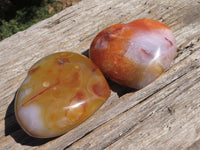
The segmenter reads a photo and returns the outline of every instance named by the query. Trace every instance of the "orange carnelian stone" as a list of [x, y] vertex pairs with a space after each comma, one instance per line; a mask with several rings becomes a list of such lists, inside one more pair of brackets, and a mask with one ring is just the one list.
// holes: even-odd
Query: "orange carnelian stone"
[[157, 21], [148, 19], [141, 19], [125, 24], [117, 24], [109, 27], [100, 32], [93, 41], [90, 48], [90, 57], [93, 61], [101, 70], [107, 77], [116, 82], [120, 84], [134, 88], [139, 89], [147, 85], [153, 81], [163, 72], [169, 68], [170, 64], [175, 56], [177, 48], [176, 47], [175, 39], [171, 30], [165, 25]]
[[64, 52], [51, 55], [44, 58], [32, 66], [26, 78], [18, 91], [15, 102], [15, 112], [17, 120], [23, 129], [30, 135], [34, 137], [45, 138], [57, 136], [62, 134], [70, 130], [78, 125], [92, 115], [95, 111], [99, 109], [101, 105], [105, 102], [110, 95], [110, 89], [104, 77], [98, 68], [93, 64], [91, 60], [86, 57], [79, 54], [74, 53], [70, 52]]

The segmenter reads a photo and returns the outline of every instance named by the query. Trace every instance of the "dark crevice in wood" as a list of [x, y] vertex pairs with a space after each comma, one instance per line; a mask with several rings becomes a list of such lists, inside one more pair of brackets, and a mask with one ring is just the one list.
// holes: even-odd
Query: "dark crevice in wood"
[[81, 138], [74, 141], [70, 144], [63, 149], [65, 150], [69, 148], [76, 142], [82, 139], [94, 131], [96, 128], [90, 131], [85, 133]]
[[85, 9], [85, 11], [88, 11], [97, 7], [97, 5], [95, 5], [89, 8]]
[[[187, 25], [192, 25], [194, 22], [196, 26], [197, 25], [198, 14], [198, 7], [194, 7], [196, 8], [193, 12], [192, 10], [195, 3], [197, 6], [199, 2], [200, 4], [200, 0], [197, 1], [193, 1], [195, 2], [194, 4], [192, 0], [191, 5], [187, 5], [190, 3], [187, 4], [188, 1], [182, 2], [183, 5], [179, 5], [182, 4], [176, 0], [173, 4], [173, 1], [167, 2], [157, 3], [153, 1], [145, 1], [141, 3], [143, 7], [146, 5], [145, 7], [153, 5], [160, 6], [162, 7], [161, 3], [162, 4], [167, 6], [171, 5], [175, 8], [169, 8], [169, 9], [166, 14], [164, 11], [159, 10], [154, 11], [154, 8], [149, 17], [156, 19], [154, 18], [162, 18], [159, 20], [165, 20], [165, 23], [170, 25], [176, 29], [176, 35], [180, 34], [179, 37], [179, 43], [184, 43], [179, 47], [178, 54], [176, 58], [178, 58], [175, 65], [177, 65], [176, 70], [179, 64], [181, 64], [180, 68], [181, 66], [183, 70], [179, 69], [178, 68], [179, 72], [174, 71], [173, 69], [169, 71], [169, 77], [163, 79], [167, 79], [170, 80], [165, 82], [170, 82], [170, 88], [167, 87], [164, 92], [166, 91], [166, 93], [160, 98], [154, 101], [153, 104], [157, 104], [165, 99], [165, 98], [170, 99], [170, 95], [175, 92], [177, 93], [173, 94], [172, 98], [175, 98], [175, 96], [179, 97], [178, 99], [180, 99], [185, 93], [189, 89], [195, 85], [199, 84], [199, 74], [197, 71], [199, 71], [199, 61], [198, 57], [194, 57], [194, 56], [188, 59], [188, 61], [183, 61], [187, 58], [192, 54], [199, 50], [199, 44], [200, 39], [199, 35], [195, 37], [194, 37], [197, 33], [198, 35], [199, 30], [195, 31], [194, 30], [198, 29], [195, 27], [197, 29], [192, 29], [192, 27]], [[151, 8], [144, 8], [147, 10], [143, 12], [134, 11], [134, 10], [129, 13], [128, 11], [125, 13], [123, 13], [130, 8], [131, 11], [131, 7], [125, 7], [125, 11], [117, 12], [118, 6], [118, 4], [112, 5], [112, 7], [116, 10], [115, 12], [111, 10], [105, 10], [103, 10], [108, 12], [109, 14], [102, 12], [102, 8], [105, 9], [109, 7], [110, 8], [109, 6], [102, 6], [100, 10], [97, 4], [96, 6], [96, 2], [95, 1], [95, 5], [89, 6], [88, 4], [88, 7], [82, 7], [85, 5], [81, 5], [77, 10], [75, 6], [75, 8], [68, 11], [64, 12], [59, 16], [60, 18], [52, 17], [53, 20], [49, 19], [44, 25], [40, 24], [37, 28], [44, 28], [45, 26], [51, 28], [52, 31], [50, 31], [43, 33], [42, 37], [46, 38], [45, 41], [41, 39], [36, 40], [38, 39], [37, 38], [35, 34], [33, 39], [37, 41], [34, 41], [31, 45], [29, 43], [33, 40], [28, 40], [30, 37], [30, 34], [26, 34], [24, 35], [29, 37], [27, 40], [24, 40], [24, 43], [29, 44], [29, 45], [24, 47], [22, 43], [16, 46], [13, 45], [10, 49], [10, 52], [14, 51], [14, 49], [19, 50], [23, 47], [23, 49], [32, 50], [27, 47], [31, 47], [35, 48], [33, 45], [43, 44], [47, 47], [46, 50], [50, 50], [50, 47], [45, 45], [46, 40], [48, 40], [52, 46], [57, 47], [55, 46], [60, 46], [55, 44], [49, 40], [54, 38], [51, 34], [52, 33], [58, 33], [62, 31], [63, 31], [62, 35], [61, 36], [72, 34], [78, 37], [75, 38], [74, 36], [69, 36], [70, 40], [71, 41], [75, 41], [73, 40], [80, 42], [86, 41], [92, 39], [86, 39], [91, 37], [91, 34], [89, 37], [88, 35], [92, 32], [87, 31], [89, 30], [87, 29], [94, 30], [95, 30], [94, 27], [99, 28], [103, 28], [107, 25], [116, 22], [123, 22], [132, 19], [141, 17], [145, 17], [146, 13]], [[16, 148], [23, 149], [23, 145], [39, 145], [40, 141], [40, 140], [43, 141], [43, 139], [33, 139], [25, 134], [16, 121], [16, 119], [14, 115], [14, 101], [10, 104], [8, 108], [6, 109], [7, 105], [11, 102], [13, 96], [13, 92], [6, 92], [9, 88], [5, 88], [10, 85], [10, 81], [7, 85], [6, 82], [7, 78], [5, 83], [3, 80], [2, 82], [4, 86], [3, 90], [6, 89], [6, 91], [2, 91], [2, 101], [1, 114], [2, 118], [3, 118], [5, 114], [5, 110], [7, 110], [6, 114], [5, 123], [6, 121], [5, 127], [7, 130], [7, 136], [16, 137], [15, 142], [11, 139], [8, 137], [4, 137], [4, 139], [2, 139], [2, 146], [4, 149], [7, 148]], [[124, 101], [124, 102], [128, 102], [127, 105], [131, 104], [131, 106], [127, 106], [126, 108], [134, 109], [134, 107], [143, 107], [145, 104], [145, 109], [152, 109], [148, 107], [149, 102], [153, 99], [150, 97], [153, 96], [159, 96], [159, 91], [163, 89], [164, 91], [164, 89], [163, 85], [167, 83], [159, 83], [159, 87], [163, 87], [159, 90], [158, 87], [152, 86], [150, 87], [158, 89], [157, 91], [153, 90], [145, 89], [145, 95], [139, 98], [143, 100], [144, 101], [141, 101], [135, 105], [134, 104], [134, 103], [128, 101]], [[83, 134], [85, 133], [84, 137], [80, 134], [78, 134], [79, 131], [72, 132], [72, 134], [76, 134], [79, 135], [74, 138], [79, 139], [75, 141], [77, 141], [81, 140], [90, 134], [91, 135], [95, 135], [95, 131], [93, 130], [98, 130], [99, 126], [100, 128], [102, 124], [108, 123], [102, 127], [106, 127], [110, 120], [115, 120], [118, 115], [120, 118], [119, 114], [124, 115], [123, 113], [125, 113], [129, 110], [123, 109], [122, 110], [123, 111], [121, 114], [121, 110], [117, 116], [113, 115], [105, 119], [103, 119], [97, 115], [101, 120], [99, 121], [90, 128], [83, 132], [81, 133]], [[150, 116], [149, 120], [151, 120], [151, 116], [154, 117], [153, 113], [160, 113], [155, 110], [151, 114], [152, 110], [149, 114], [144, 114], [142, 118], [140, 117], [140, 121], [131, 124], [127, 130], [123, 125], [124, 131], [121, 135], [116, 135], [118, 133], [115, 133], [115, 136], [111, 142], [114, 144], [115, 143], [121, 139], [125, 139], [126, 136], [127, 135], [135, 133], [134, 129], [138, 128], [140, 122], [146, 123], [145, 119], [148, 119], [143, 117], [151, 115]], [[47, 146], [42, 146], [41, 149], [49, 149], [53, 144], [53, 146], [61, 149], [65, 146], [65, 142], [67, 143], [71, 143], [67, 148], [72, 146], [70, 145], [74, 144], [74, 143], [73, 139], [69, 139], [72, 137], [64, 136], [54, 141], [48, 143]], [[10, 69], [7, 62], [7, 69], [5, 69], [6, 65], [4, 63], [2, 66], [4, 69], [4, 73], [8, 74], [9, 77], [8, 80], [13, 81], [20, 76], [18, 75], [11, 76], [12, 74], [8, 72], [10, 71], [14, 71], [15, 67], [19, 69], [21, 69], [19, 67], [22, 63], [14, 67], [13, 68], [11, 63], [10, 66], [11, 65]], [[88, 18], [87, 22], [88, 21], [93, 23], [94, 21], [94, 24], [83, 27], [82, 28], [81, 23], [84, 23], [84, 21], [79, 20], [78, 14], [83, 12], [84, 11], [89, 11], [91, 8], [92, 10], [89, 15], [87, 14], [83, 16]], [[199, 150], [200, 148], [199, 136], [197, 134], [198, 138], [194, 139], [190, 139], [194, 141], [188, 145], [187, 146], [188, 150]], [[56, 26], [56, 29], [53, 29], [53, 26], [57, 25], [60, 22], [59, 26], [63, 25], [61, 24], [67, 24], [63, 22], [72, 23], [73, 19], [72, 16], [74, 17], [77, 22], [77, 24], [74, 23], [73, 29], [71, 26], [68, 26], [66, 30], [69, 29], [68, 31], [63, 30], [63, 28], [61, 29], [57, 29], [58, 26]], [[180, 81], [177, 80], [181, 79], [181, 76], [189, 75], [187, 74], [192, 72], [193, 71], [194, 72], [190, 75], [188, 77], [190, 77], [188, 83], [184, 83], [183, 86], [179, 85]], [[172, 104], [166, 102], [165, 109], [165, 110], [169, 112], [170, 116], [172, 114], [173, 116], [173, 106], [169, 105]], [[127, 93], [132, 92], [131, 89], [129, 92], [127, 88], [121, 88], [122, 94], [119, 93], [121, 92], [117, 92], [117, 93], [120, 98], [120, 94], [122, 96]], [[83, 29], [86, 31], [83, 31], [85, 35], [82, 34], [81, 37], [79, 35], [73, 34], [74, 31], [78, 33], [75, 29], [81, 30]], [[4, 56], [8, 56], [13, 54], [13, 58], [14, 57], [18, 55], [18, 52], [17, 54], [6, 52]], [[182, 108], [183, 106], [188, 107], [182, 109], [186, 109], [190, 108], [190, 103], [186, 103], [188, 104], [183, 104]], [[190, 76], [194, 74], [197, 72], [198, 76], [193, 78], [193, 81]], [[125, 105], [121, 105], [122, 103], [120, 105], [116, 106], [116, 104], [110, 106], [110, 107], [115, 106], [114, 108], [120, 108], [117, 106], [123, 106]], [[115, 13], [120, 13], [120, 15], [119, 15], [115, 18], [109, 17], [111, 16], [115, 17]], [[90, 17], [100, 17], [100, 19], [94, 19], [90, 20]], [[39, 50], [42, 54], [44, 47], [43, 49], [40, 45], [38, 52]], [[38, 33], [36, 29], [33, 27], [31, 32], [33, 32]], [[14, 43], [15, 45], [15, 37], [13, 41], [11, 37], [10, 43]], [[189, 34], [183, 34], [188, 32], [193, 32], [193, 36]], [[129, 96], [125, 96], [125, 98], [131, 99], [131, 95], [127, 95]], [[180, 90], [183, 93], [180, 93], [180, 98], [177, 94]], [[176, 142], [176, 140], [174, 144], [178, 145], [182, 142]], [[105, 111], [108, 110], [110, 113], [110, 109], [108, 106], [107, 109], [104, 109]], [[194, 127], [198, 126], [197, 122], [195, 123], [194, 121]], [[129, 1], [124, 1], [120, 3], [129, 3]], [[158, 14], [161, 16], [156, 16], [159, 11], [161, 12], [161, 13]], [[21, 60], [21, 56], [19, 56], [19, 59], [15, 61], [17, 61]], [[169, 148], [169, 145], [164, 145], [167, 146], [163, 148]], [[51, 38], [45, 36], [49, 34]], [[183, 79], [187, 82], [187, 77]], [[177, 86], [173, 89], [173, 84]], [[183, 115], [187, 117], [187, 112]], [[112, 90], [117, 89], [118, 91], [118, 88], [112, 88]], [[5, 120], [1, 119], [3, 125], [4, 121]], [[147, 141], [148, 140], [144, 140], [144, 145]], [[140, 130], [140, 132], [145, 132], [144, 130]], [[30, 147], [30, 148], [34, 149], [37, 147]], [[101, 115], [106, 112], [103, 112], [99, 114]], [[67, 41], [62, 41], [60, 42], [64, 43]], [[20, 70], [17, 74], [21, 72], [23, 70]], [[185, 139], [180, 139], [180, 141], [183, 141]], [[114, 4], [109, 2], [108, 5], [112, 4]], [[141, 7], [140, 10], [141, 10], [145, 9]], [[111, 87], [112, 86], [114, 84], [110, 83]], [[4, 129], [2, 129], [2, 132], [5, 132]], [[77, 45], [73, 46], [72, 48], [76, 47]], [[182, 64], [185, 63], [189, 63], [185, 65]], [[196, 72], [195, 73], [195, 69], [198, 69]], [[96, 22], [102, 22], [98, 24]], [[23, 39], [22, 35], [19, 39], [21, 38]], [[175, 80], [172, 83], [171, 80]], [[14, 89], [10, 87], [10, 90]], [[198, 96], [196, 97], [195, 95], [195, 98], [199, 98]], [[140, 111], [144, 111], [141, 108]], [[176, 117], [180, 119], [180, 117], [176, 116]], [[108, 139], [106, 138], [105, 140], [109, 140], [109, 137]], [[179, 149], [183, 148], [184, 147], [180, 147]], [[91, 28], [90, 26], [95, 26]], [[196, 40], [195, 42], [196, 38], [198, 38], [197, 41]], [[4, 78], [6, 77], [2, 76], [4, 80]], [[147, 95], [151, 94], [151, 96], [149, 96]], [[24, 143], [26, 142], [30, 144], [28, 144]], [[190, 14], [189, 10], [190, 11], [192, 12]], [[177, 13], [177, 12], [181, 12], [182, 13]], [[173, 71], [174, 72], [176, 73], [174, 75]], [[182, 10], [186, 10], [185, 12]], [[28, 33], [28, 29], [26, 32]], [[54, 36], [55, 40], [58, 40], [55, 38]], [[29, 54], [27, 53], [27, 55], [31, 55]], [[26, 61], [28, 62], [28, 58]], [[172, 72], [172, 76], [170, 75]], [[12, 85], [14, 86], [14, 82]], [[102, 139], [98, 139], [96, 140], [100, 140]], [[125, 136], [124, 138], [121, 137]], [[68, 14], [65, 13], [69, 12], [68, 13]], [[186, 14], [189, 13], [189, 15]], [[88, 37], [84, 38], [86, 36]], [[185, 72], [189, 71], [188, 72], [188, 73]], [[117, 102], [119, 102], [118, 99]], [[3, 133], [0, 134], [3, 135]], [[170, 139], [173, 140], [173, 139], [174, 138]], [[21, 141], [25, 140], [24, 141], [24, 142]], [[95, 146], [95, 144], [92, 145]], [[119, 7], [120, 9], [120, 4]], [[100, 12], [99, 14], [97, 13]], [[99, 20], [102, 19], [104, 20]], [[193, 38], [192, 40], [190, 39]], [[13, 61], [10, 62], [12, 63]], [[16, 83], [15, 86], [16, 88]], [[148, 104], [145, 103], [147, 102]], [[192, 126], [187, 126], [190, 127]], [[0, 139], [1, 140], [2, 136]], [[88, 142], [90, 141], [85, 141]]]
[[139, 124], [137, 123], [135, 124], [128, 129], [127, 131], [123, 132], [124, 133], [120, 135], [114, 139], [110, 142], [103, 146], [102, 149], [105, 149], [111, 145], [116, 142], [123, 137], [133, 130], [135, 129], [135, 127]]
[[[168, 87], [168, 86], [172, 84], [178, 80], [179, 80], [186, 75], [193, 71], [197, 68], [200, 66], [193, 68], [194, 69], [189, 72], [187, 72], [183, 74], [177, 78], [173, 80], [160, 89], [156, 91], [141, 101], [132, 107], [123, 112], [116, 116], [114, 117], [116, 118], [121, 115], [122, 115], [127, 112], [134, 108], [135, 107], [136, 107], [142, 103], [146, 102], [151, 97]], [[140, 123], [137, 123], [133, 125], [126, 131], [122, 133], [124, 134], [118, 136], [110, 142], [107, 144], [105, 145], [107, 146], [102, 147], [103, 149], [106, 148], [112, 144], [116, 142], [121, 139], [121, 138], [125, 136], [133, 130], [134, 130], [134, 128]], [[95, 131], [95, 129], [100, 127], [101, 126], [102, 126], [108, 122], [108, 121], [104, 123], [98, 126], [94, 129], [91, 131], [86, 133], [85, 136], [82, 137], [78, 140], [66, 147], [66, 149], [71, 147], [75, 142], [77, 142], [82, 139], [86, 136], [90, 134], [93, 131]], [[138, 121], [141, 122], [142, 122], [150, 117], [161, 109], [163, 108], [160, 108], [158, 109], [154, 112], [151, 113], [146, 116], [142, 117], [144, 118]], [[167, 97], [171, 95], [169, 94], [171, 94], [178, 90], [179, 89], [175, 89], [167, 95], [159, 101], [159, 102], [166, 98]], [[193, 84], [187, 88], [187, 90], [193, 86]], [[109, 120], [109, 121], [115, 119], [113, 118]]]
[[79, 42], [83, 42], [84, 40], [93, 39], [90, 37], [94, 37], [92, 36], [96, 35], [96, 31], [94, 30], [95, 31], [90, 34], [84, 37], [81, 37], [79, 40]]
[[[65, 150], [69, 148], [73, 145], [73, 143], [70, 144], [63, 149]], [[74, 142], [77, 142], [78, 140]], [[90, 132], [89, 132], [90, 133]], [[79, 140], [80, 140], [80, 139]]]
[[[38, 146], [36, 141], [41, 140], [41, 142], [38, 142], [38, 145], [44, 144], [45, 143], [52, 139], [53, 138], [47, 139], [42, 140], [37, 138], [33, 138], [26, 134], [21, 128], [17, 122], [14, 112], [14, 102], [16, 95], [17, 91], [13, 100], [8, 107], [6, 114], [5, 121], [5, 136], [11, 135], [15, 140], [15, 141], [24, 145]], [[118, 95], [121, 96], [131, 91], [133, 91], [134, 90], [117, 84], [111, 81], [109, 81], [109, 83], [114, 91], [117, 92]], [[83, 138], [93, 131], [94, 130], [99, 127], [98, 125], [97, 127], [92, 130], [88, 132], [83, 136], [80, 138]], [[87, 57], [89, 56], [89, 50], [86, 51], [81, 53]], [[24, 136], [20, 137], [16, 136], [16, 132], [17, 133], [20, 132], [22, 134], [24, 134]], [[106, 122], [100, 125], [100, 126], [102, 125], [106, 123]], [[28, 139], [27, 142], [26, 141], [25, 143], [26, 139]], [[70, 146], [71, 145], [67, 146], [70, 147]], [[77, 139], [79, 140], [81, 139]], [[73, 142], [76, 142], [77, 140], [76, 141]]]
[[[153, 96], [163, 90], [167, 87], [183, 77], [193, 71], [200, 67], [200, 63], [198, 66], [196, 63], [188, 67], [192, 67], [191, 68], [189, 72], [186, 72], [181, 75], [170, 82], [161, 88], [157, 90], [150, 95], [145, 98], [130, 108], [122, 112], [116, 116], [115, 117], [115, 118], [121, 115], [127, 112], [135, 107], [136, 107], [142, 103], [146, 102], [149, 98]], [[120, 139], [122, 139], [120, 138], [126, 135], [124, 132], [123, 136], [117, 137], [113, 142], [113, 143]], [[173, 91], [167, 95], [166, 96], [165, 98], [171, 94], [172, 93], [176, 91], [178, 89], [174, 89], [174, 91]], [[98, 126], [94, 129], [92, 130], [94, 130], [99, 127], [103, 125], [104, 124], [102, 124]], [[85, 55], [89, 54], [87, 52], [89, 51], [84, 52], [87, 54]], [[148, 116], [147, 116], [144, 118], [148, 118]], [[186, 59], [186, 58], [182, 60], [182, 61]], [[81, 137], [81, 139], [83, 138], [85, 137]], [[80, 141], [78, 140], [74, 142]], [[130, 131], [125, 132], [127, 133]], [[163, 97], [162, 101], [164, 99]], [[151, 113], [150, 117], [152, 115]], [[115, 119], [114, 118], [112, 119], [111, 120]], [[104, 125], [106, 123], [105, 121]], [[89, 134], [88, 132], [87, 136]], [[145, 119], [141, 120], [142, 121]], [[192, 87], [191, 85], [190, 87]], [[108, 144], [107, 146], [109, 146]]]
[[[7, 110], [5, 121], [5, 125], [6, 129], [5, 128], [5, 133], [6, 137], [8, 135], [16, 135], [15, 132], [19, 132], [19, 130], [22, 130], [19, 126], [15, 118], [14, 121], [15, 119], [14, 123], [12, 119], [12, 126], [8, 125], [10, 124], [10, 121], [9, 121], [14, 115], [14, 99], [11, 104], [9, 106]], [[116, 116], [114, 117], [116, 117], [126, 112], [140, 104], [144, 102], [152, 96], [154, 95], [165, 88], [169, 85], [176, 81], [177, 80], [191, 72], [192, 70], [189, 72], [187, 72], [181, 75], [177, 78], [173, 80], [169, 83], [164, 86], [160, 89], [159, 89], [141, 101], [132, 107], [123, 112]], [[29, 139], [29, 141], [32, 141], [31, 145], [32, 143], [37, 144], [33, 141], [38, 141], [38, 139], [34, 140], [34, 138], [30, 140], [30, 139], [31, 138], [27, 135], [23, 137], [26, 139]], [[98, 126], [92, 130], [88, 132], [83, 136], [80, 138], [83, 138], [89, 134], [94, 130], [100, 126], [101, 126], [106, 123], [106, 122]], [[199, 66], [192, 65], [193, 70], [199, 68]], [[87, 56], [88, 56], [89, 51], [88, 50], [83, 53], [83, 54]], [[20, 141], [22, 140], [18, 139], [16, 141], [20, 143]], [[24, 141], [23, 139], [21, 143], [24, 144], [25, 144]], [[26, 142], [26, 144], [30, 144], [31, 143]], [[75, 142], [79, 140], [81, 139], [79, 139], [75, 141], [73, 142]], [[13, 116], [12, 116], [9, 114], [13, 114]], [[15, 139], [16, 139], [16, 137], [12, 137]], [[117, 140], [121, 138], [117, 138], [116, 140]], [[47, 141], [49, 140], [45, 140], [43, 141]], [[70, 147], [70, 146], [71, 145], [67, 146]], [[124, 133], [123, 135], [125, 135]], [[40, 141], [39, 143], [41, 143]], [[44, 144], [43, 142], [42, 144]]]
[[[193, 71], [192, 69], [191, 71], [184, 74], [179, 77], [168, 84], [161, 89], [155, 92], [151, 95], [146, 98], [138, 103], [134, 106], [129, 109], [128, 109], [122, 113], [118, 115], [118, 116], [122, 114], [127, 112], [135, 107], [138, 107], [136, 106], [148, 100], [151, 96], [156, 96], [154, 95], [167, 87], [174, 82], [180, 79], [186, 75]], [[125, 132], [121, 135], [114, 139], [104, 147], [103, 148], [103, 149], [106, 148], [119, 140], [123, 137], [130, 133], [138, 124], [139, 123], [135, 124]], [[163, 108], [161, 108], [157, 109], [154, 113], [153, 111], [150, 115], [149, 113], [147, 117], [146, 115], [143, 119], [139, 120], [139, 122], [142, 122], [150, 117], [161, 109]], [[174, 89], [174, 91], [173, 91], [160, 100], [159, 102], [163, 100], [171, 94], [178, 90], [179, 89]], [[194, 84], [192, 84], [188, 87], [186, 88], [188, 89], [184, 89], [183, 92], [194, 86]], [[169, 107], [167, 108], [170, 114], [173, 114], [171, 113], [175, 111], [176, 110], [171, 110]], [[200, 79], [200, 77], [198, 78], [196, 79]], [[195, 67], [194, 71], [196, 69]]]
[[104, 12], [110, 10], [110, 7], [106, 9], [99, 12], [94, 15], [97, 16], [98, 16]]
[[[63, 15], [59, 18], [51, 22], [48, 23], [50, 24], [43, 26], [43, 28], [47, 28], [50, 29], [61, 22], [60, 20], [65, 17], [75, 12], [77, 10], [74, 10], [72, 11], [67, 14]], [[71, 16], [65, 19], [66, 20], [67, 20], [75, 16]]]
[[197, 44], [200, 40], [200, 35], [198, 35], [193, 37], [189, 40], [188, 40], [179, 46], [181, 50], [182, 49], [186, 49], [194, 47], [192, 46], [196, 46], [199, 44]]
[[[101, 148], [104, 149], [105, 149], [113, 144], [119, 140], [132, 132], [135, 128], [136, 126], [137, 128], [137, 124], [138, 125], [144, 121], [150, 118], [155, 112], [153, 112], [151, 113], [146, 116], [143, 117], [145, 118], [143, 118], [136, 123], [132, 125], [129, 129], [124, 132], [122, 132], [124, 133], [114, 139], [110, 142], [106, 144], [106, 145]], [[156, 111], [156, 112], [160, 110], [161, 108], [157, 110]]]
[[75, 143], [83, 139], [95, 130], [101, 126], [107, 123], [109, 121], [107, 121], [103, 123], [98, 126], [97, 126], [91, 130], [90, 130], [84, 134], [84, 135], [77, 139], [71, 142], [64, 148], [65, 150], [69, 148]]

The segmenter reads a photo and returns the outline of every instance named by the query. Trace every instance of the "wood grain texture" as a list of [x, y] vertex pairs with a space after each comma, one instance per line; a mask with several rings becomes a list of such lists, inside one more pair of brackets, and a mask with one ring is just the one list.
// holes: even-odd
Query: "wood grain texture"
[[[200, 0], [182, 0], [178, 1], [172, 0], [161, 1], [155, 0], [142, 1], [132, 0], [84, 0], [79, 3], [57, 14], [50, 18], [36, 24], [24, 31], [16, 34], [0, 42], [0, 145], [0, 149], [57, 149], [82, 150], [121, 149], [139, 149], [144, 150], [148, 149], [159, 150], [178, 149], [199, 150], [200, 146], [200, 74]], [[112, 82], [109, 82], [112, 89], [112, 95], [99, 111], [98, 111], [81, 125], [69, 132], [59, 137], [51, 139], [38, 139], [28, 136], [19, 126], [14, 115], [14, 98], [17, 90], [24, 79], [29, 68], [37, 61], [43, 57], [56, 52], [65, 51], [72, 51], [85, 54], [87, 55], [90, 44], [95, 35], [104, 28], [112, 24], [129, 22], [140, 18], [148, 18], [157, 20], [162, 22], [169, 26], [173, 31], [177, 40], [178, 50], [177, 56], [170, 69], [150, 85], [140, 90], [136, 91], [120, 86]]]

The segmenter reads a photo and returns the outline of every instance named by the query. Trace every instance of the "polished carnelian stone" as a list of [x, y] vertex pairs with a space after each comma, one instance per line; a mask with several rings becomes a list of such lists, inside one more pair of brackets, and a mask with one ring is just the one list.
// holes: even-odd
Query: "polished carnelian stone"
[[107, 99], [110, 95], [110, 89], [104, 77], [98, 68], [93, 64], [91, 60], [86, 57], [79, 54], [74, 53], [70, 52], [61, 52], [46, 57], [42, 59], [32, 66], [26, 78], [19, 89], [15, 101], [15, 112], [17, 120], [23, 129], [30, 135], [34, 137], [45, 138], [57, 136], [62, 134], [70, 130], [75, 127], [81, 123], [89, 117], [96, 111], [100, 108], [100, 107]]
[[113, 25], [105, 29], [98, 34], [93, 41], [90, 48], [90, 57], [94, 63], [98, 66], [105, 75], [112, 80], [118, 83], [132, 88], [139, 89], [149, 84], [157, 78], [162, 73], [168, 69], [176, 54], [176, 50], [177, 50], [174, 36], [171, 30], [164, 24], [154, 20], [146, 19], [141, 19], [125, 24], [119, 24]]

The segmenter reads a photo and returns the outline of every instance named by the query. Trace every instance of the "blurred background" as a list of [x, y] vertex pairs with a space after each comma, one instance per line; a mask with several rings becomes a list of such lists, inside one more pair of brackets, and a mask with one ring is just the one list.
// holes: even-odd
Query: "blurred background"
[[32, 25], [57, 13], [61, 11], [67, 7], [69, 7], [82, 0], [0, 0], [0, 41], [18, 32], [18, 31], [22, 31], [26, 29]]

